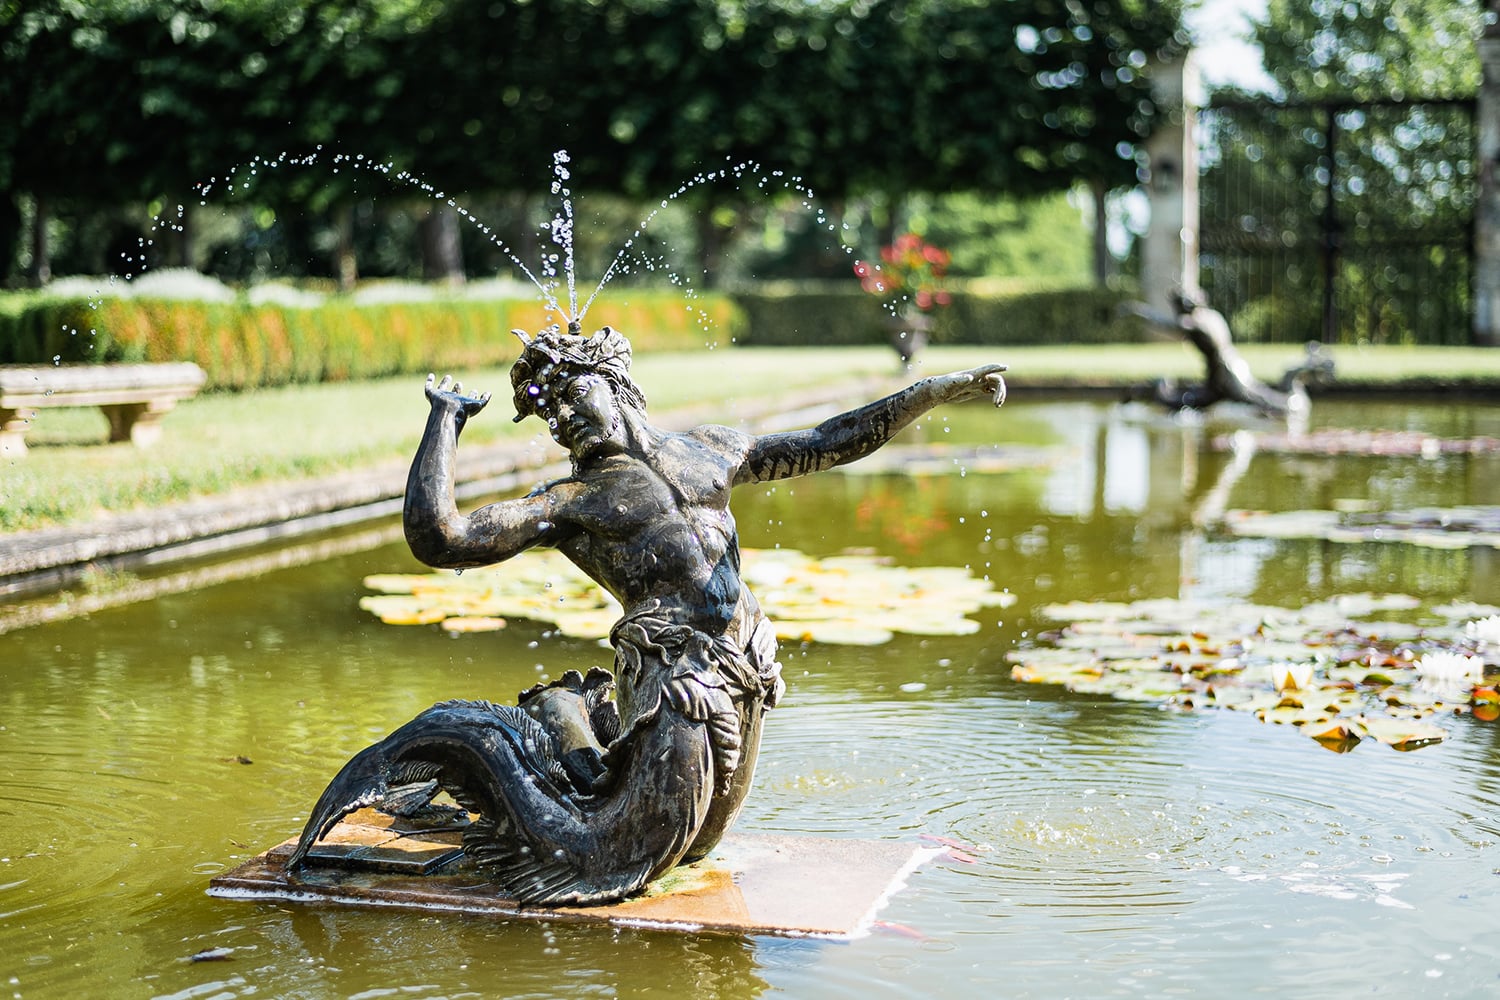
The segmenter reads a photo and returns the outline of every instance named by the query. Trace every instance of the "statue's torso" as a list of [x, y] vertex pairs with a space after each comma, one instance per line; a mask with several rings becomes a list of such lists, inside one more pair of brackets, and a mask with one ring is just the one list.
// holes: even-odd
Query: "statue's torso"
[[557, 547], [629, 609], [655, 599], [665, 610], [706, 631], [720, 632], [743, 610], [737, 532], [729, 506], [732, 479], [737, 457], [715, 442], [697, 434], [669, 434], [648, 454], [623, 453], [598, 460], [576, 474], [570, 482], [581, 488], [559, 510], [559, 522], [568, 534]]

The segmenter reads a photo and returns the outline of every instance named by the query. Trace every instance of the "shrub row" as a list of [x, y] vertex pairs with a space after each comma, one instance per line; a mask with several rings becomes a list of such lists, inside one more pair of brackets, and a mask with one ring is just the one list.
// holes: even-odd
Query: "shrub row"
[[[333, 298], [317, 307], [137, 298], [91, 300], [21, 294], [0, 297], [0, 363], [194, 361], [207, 371], [209, 388], [234, 390], [294, 383], [336, 381], [439, 370], [465, 370], [508, 363], [519, 351], [509, 329], [537, 330], [558, 318], [537, 301], [453, 299], [361, 305]], [[884, 342], [892, 317], [879, 300], [856, 289], [775, 285], [727, 295], [634, 291], [595, 303], [585, 318], [589, 331], [607, 324], [626, 332], [638, 350], [683, 350], [730, 343], [758, 346], [853, 346]], [[1071, 289], [1017, 292], [955, 291], [951, 306], [935, 314], [934, 342], [977, 345], [1114, 343], [1142, 340], [1141, 321], [1120, 315], [1121, 294], [1110, 290]]]
[[[932, 341], [936, 343], [986, 345], [1045, 344], [1088, 344], [1134, 342], [1146, 339], [1145, 325], [1137, 317], [1120, 314], [1126, 295], [1111, 289], [1082, 288], [993, 292], [970, 288], [953, 290], [951, 305], [933, 313]], [[738, 342], [756, 346], [847, 346], [882, 342], [895, 317], [879, 299], [856, 289], [842, 290], [829, 287], [775, 286], [735, 294], [735, 301], [744, 315], [745, 334]]]
[[[513, 328], [535, 331], [558, 319], [539, 301], [453, 300], [359, 304], [333, 299], [317, 307], [136, 298], [87, 299], [16, 295], [0, 297], [0, 363], [193, 361], [206, 370], [208, 388], [236, 390], [293, 383], [336, 381], [439, 370], [464, 370], [507, 363], [517, 355], [520, 343], [508, 333]], [[644, 292], [596, 302], [586, 316], [590, 330], [609, 324], [629, 333], [638, 350], [680, 350], [700, 347], [715, 340], [729, 341], [739, 324], [737, 309], [727, 298], [701, 295], [689, 301], [676, 292]]]

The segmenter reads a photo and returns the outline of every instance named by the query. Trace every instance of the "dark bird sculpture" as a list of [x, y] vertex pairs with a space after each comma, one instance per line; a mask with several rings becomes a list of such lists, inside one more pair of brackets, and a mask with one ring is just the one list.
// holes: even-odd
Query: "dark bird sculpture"
[[1129, 311], [1156, 325], [1176, 330], [1203, 355], [1205, 367], [1205, 381], [1181, 386], [1170, 379], [1159, 379], [1130, 393], [1129, 399], [1147, 397], [1169, 410], [1204, 409], [1221, 402], [1243, 403], [1264, 416], [1304, 418], [1309, 407], [1308, 383], [1326, 383], [1334, 378], [1334, 362], [1317, 342], [1307, 344], [1305, 359], [1285, 372], [1278, 387], [1269, 386], [1258, 379], [1234, 344], [1229, 325], [1222, 314], [1206, 306], [1201, 291], [1178, 290], [1173, 294], [1174, 316], [1165, 316], [1138, 303], [1129, 307]]

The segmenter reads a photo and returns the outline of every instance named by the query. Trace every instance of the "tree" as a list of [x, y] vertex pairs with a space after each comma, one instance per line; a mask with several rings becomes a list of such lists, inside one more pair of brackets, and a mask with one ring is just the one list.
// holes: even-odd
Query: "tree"
[[[1102, 191], [1135, 183], [1134, 149], [1156, 115], [1140, 70], [1151, 57], [1181, 45], [1178, 0], [668, 0], [102, 0], [0, 0], [0, 112], [16, 125], [0, 137], [0, 195], [76, 214], [122, 203], [181, 198], [211, 177], [214, 198], [228, 194], [224, 177], [238, 166], [256, 182], [232, 195], [278, 205], [278, 221], [298, 214], [348, 219], [354, 201], [398, 187], [358, 170], [296, 173], [273, 165], [282, 153], [360, 153], [452, 192], [488, 196], [537, 189], [548, 154], [563, 147], [572, 154], [572, 190], [658, 199], [689, 181], [755, 160], [833, 201], [873, 192], [993, 191], [1017, 197], [1067, 190], [1081, 178]], [[764, 194], [752, 184], [739, 196], [721, 184], [695, 186], [681, 197], [715, 227]]]
[[1206, 288], [1245, 339], [1465, 340], [1469, 281], [1466, 248], [1476, 189], [1473, 120], [1460, 99], [1473, 97], [1480, 76], [1475, 40], [1484, 16], [1477, 0], [1271, 0], [1266, 19], [1253, 32], [1263, 48], [1266, 70], [1293, 99], [1278, 105], [1219, 94], [1208, 120], [1206, 168], [1202, 183]]
[[1304, 101], [1330, 98], [1360, 100], [1472, 96], [1480, 83], [1480, 68], [1475, 41], [1485, 17], [1481, 0], [1269, 0], [1265, 21], [1256, 22], [1252, 35], [1264, 54], [1265, 68], [1286, 93]]

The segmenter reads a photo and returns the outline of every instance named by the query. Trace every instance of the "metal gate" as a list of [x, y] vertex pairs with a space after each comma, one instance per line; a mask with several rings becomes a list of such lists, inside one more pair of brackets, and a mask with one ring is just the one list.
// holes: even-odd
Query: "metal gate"
[[1474, 216], [1477, 193], [1475, 103], [1471, 100], [1318, 103], [1222, 102], [1199, 112], [1201, 281], [1211, 304], [1228, 318], [1236, 338], [1242, 341], [1471, 344], [1471, 284]]

